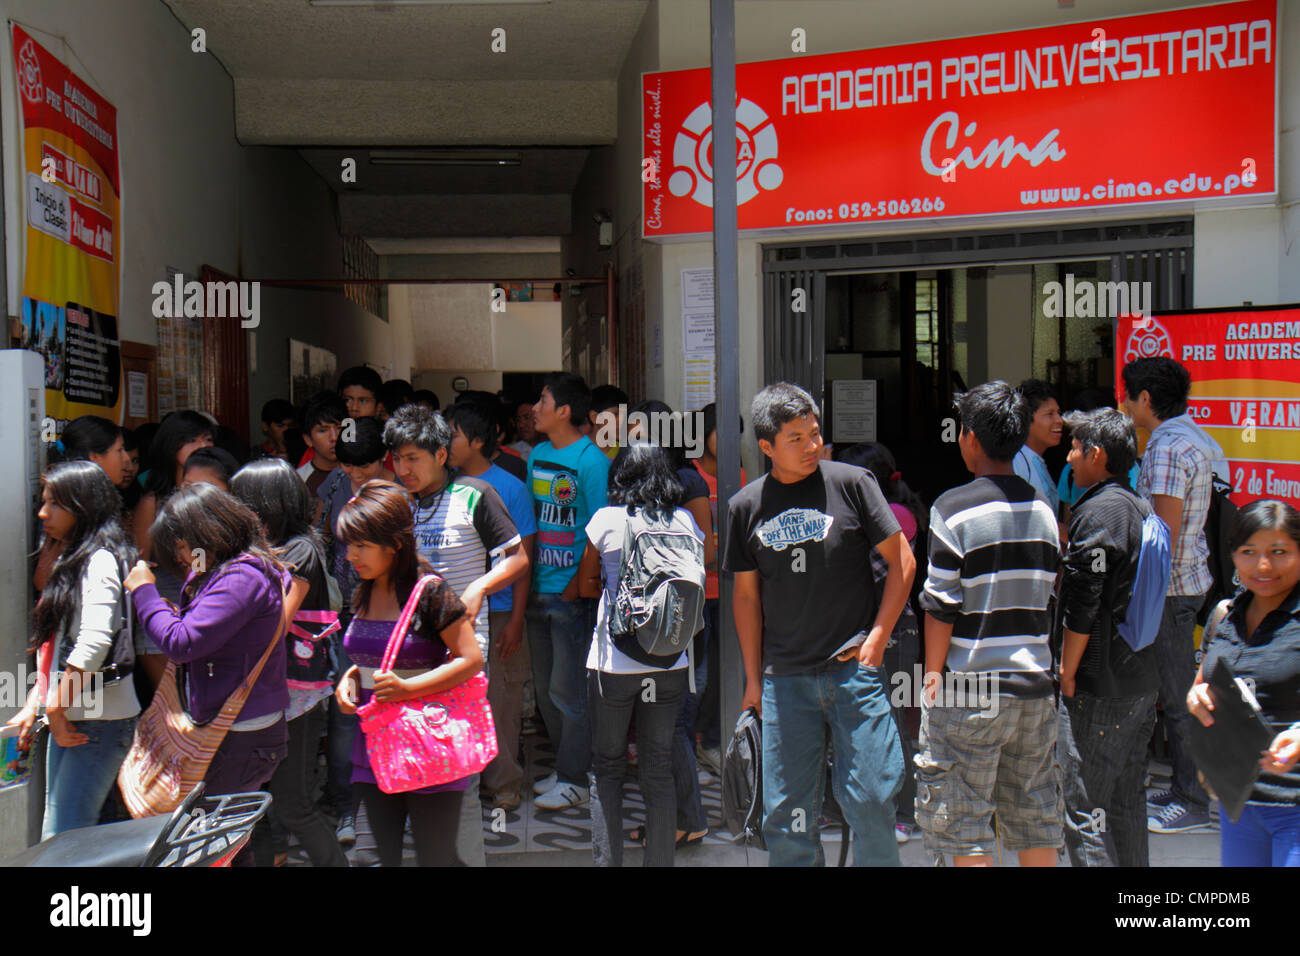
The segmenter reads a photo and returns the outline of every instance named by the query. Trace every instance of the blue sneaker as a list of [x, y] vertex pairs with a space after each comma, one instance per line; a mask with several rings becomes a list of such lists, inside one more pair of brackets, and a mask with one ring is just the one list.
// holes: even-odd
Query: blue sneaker
[[1155, 833], [1174, 833], [1201, 830], [1213, 830], [1214, 826], [1206, 810], [1186, 807], [1178, 802], [1171, 802], [1167, 806], [1148, 817], [1148, 831]]
[[1146, 801], [1149, 810], [1154, 811], [1162, 810], [1175, 800], [1172, 790], [1162, 789], [1155, 791], [1147, 796]]

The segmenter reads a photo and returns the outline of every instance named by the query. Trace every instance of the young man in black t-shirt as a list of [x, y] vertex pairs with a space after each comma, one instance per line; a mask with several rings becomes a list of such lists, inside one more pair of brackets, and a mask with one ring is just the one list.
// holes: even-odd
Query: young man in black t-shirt
[[[901, 744], [891, 713], [881, 664], [888, 639], [907, 599], [916, 566], [897, 521], [869, 471], [820, 459], [822, 443], [814, 399], [800, 387], [780, 382], [761, 391], [752, 406], [753, 428], [761, 449], [772, 461], [771, 473], [747, 485], [730, 501], [724, 569], [735, 574], [734, 615], [745, 664], [746, 686], [743, 704], [763, 717], [764, 834], [772, 866], [824, 864], [818, 824], [828, 738], [834, 749], [834, 791], [853, 833], [854, 865], [899, 865], [893, 802], [905, 772]], [[890, 570], [878, 604], [870, 561], [873, 546], [885, 557]]]

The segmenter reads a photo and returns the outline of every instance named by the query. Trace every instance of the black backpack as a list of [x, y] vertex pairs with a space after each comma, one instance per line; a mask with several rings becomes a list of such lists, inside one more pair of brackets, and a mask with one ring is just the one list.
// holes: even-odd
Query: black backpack
[[1231, 582], [1235, 572], [1229, 540], [1229, 534], [1239, 507], [1231, 501], [1232, 486], [1216, 474], [1212, 474], [1212, 493], [1204, 529], [1209, 552], [1207, 561], [1213, 582], [1198, 613], [1197, 622], [1203, 626], [1220, 600], [1232, 598], [1238, 588]]
[[762, 828], [763, 818], [761, 722], [752, 709], [746, 709], [740, 716], [725, 752], [721, 784], [722, 820], [736, 839], [759, 849], [766, 849]]

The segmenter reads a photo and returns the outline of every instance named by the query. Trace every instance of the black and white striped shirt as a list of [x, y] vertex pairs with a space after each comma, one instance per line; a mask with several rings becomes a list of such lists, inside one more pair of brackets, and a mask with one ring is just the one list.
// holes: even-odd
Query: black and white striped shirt
[[946, 664], [950, 671], [965, 674], [998, 675], [998, 693], [1005, 696], [1042, 697], [1052, 693], [1049, 604], [1061, 556], [1057, 521], [1050, 505], [1029, 483], [1014, 475], [989, 475], [944, 493], [935, 502], [931, 512], [928, 574], [920, 600], [925, 612], [954, 626]]

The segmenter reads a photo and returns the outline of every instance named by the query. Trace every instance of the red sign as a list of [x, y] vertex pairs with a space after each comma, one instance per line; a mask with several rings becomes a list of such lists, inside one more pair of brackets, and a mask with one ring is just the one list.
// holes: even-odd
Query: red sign
[[[1068, 25], [862, 51], [741, 64], [736, 67], [739, 225], [745, 230], [1246, 197], [1249, 202], [1276, 192], [1277, 0], [1246, 1]], [[644, 233], [646, 237], [702, 233], [712, 229], [712, 138], [708, 68], [643, 75]]]
[[1178, 359], [1188, 370], [1193, 380], [1188, 412], [1221, 446], [1230, 462], [1233, 499], [1240, 504], [1263, 498], [1280, 499], [1300, 508], [1300, 382], [1296, 382], [1300, 361], [1300, 306], [1229, 311], [1213, 311], [1151, 316], [1123, 316], [1117, 322], [1116, 381], [1122, 391], [1122, 367], [1136, 358], [1164, 355]]

